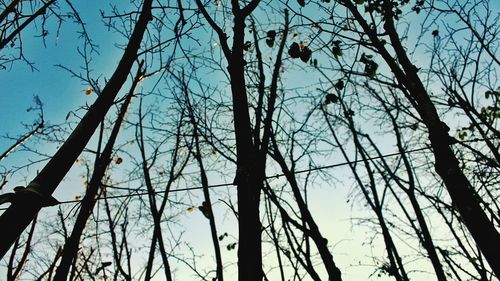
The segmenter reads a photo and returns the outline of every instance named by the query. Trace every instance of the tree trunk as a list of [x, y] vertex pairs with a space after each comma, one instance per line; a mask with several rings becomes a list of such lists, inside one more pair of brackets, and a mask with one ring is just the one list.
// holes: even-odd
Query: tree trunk
[[96, 101], [82, 119], [79, 124], [61, 147], [23, 192], [17, 193], [11, 205], [0, 218], [0, 258], [2, 258], [14, 242], [21, 234], [50, 197], [85, 147], [87, 143], [113, 103], [114, 99], [125, 82], [137, 55], [145, 31], [148, 23], [152, 18], [151, 11], [152, 0], [146, 0], [143, 5], [142, 11], [123, 55], [114, 73]]
[[63, 249], [61, 262], [57, 269], [54, 277], [54, 281], [62, 281], [67, 280], [67, 276], [71, 265], [76, 257], [79, 247], [81, 236], [97, 200], [97, 195], [101, 186], [101, 182], [106, 170], [110, 163], [114, 145], [117, 138], [118, 134], [134, 92], [136, 86], [142, 73], [142, 69], [139, 69], [130, 91], [120, 110], [119, 115], [115, 123], [111, 134], [102, 154], [98, 157], [95, 170], [93, 173], [84, 197], [81, 204], [81, 208], [71, 234], [69, 238], [66, 242]]
[[[497, 247], [500, 243], [500, 235], [481, 207], [472, 186], [460, 167], [459, 163], [450, 146], [449, 136], [440, 119], [436, 109], [418, 75], [417, 69], [409, 60], [395, 28], [390, 8], [386, 7], [384, 17], [384, 28], [389, 36], [396, 55], [396, 59], [387, 51], [385, 45], [380, 41], [375, 32], [369, 26], [352, 2], [348, 0], [342, 2], [351, 12], [368, 36], [379, 53], [384, 59], [400, 84], [404, 86], [408, 92], [408, 97], [418, 112], [429, 132], [429, 138], [435, 159], [435, 170], [443, 180], [454, 205], [460, 213], [464, 223], [491, 267], [497, 276], [500, 277], [500, 252]], [[386, 6], [390, 2], [385, 1]]]
[[244, 18], [239, 17], [235, 17], [234, 24], [234, 35], [232, 52], [228, 62], [228, 70], [230, 75], [233, 106], [234, 125], [236, 138], [237, 160], [237, 171], [234, 183], [237, 187], [238, 212], [239, 226], [238, 263], [238, 281], [257, 281], [263, 279], [262, 269], [261, 246], [261, 225], [259, 213], [260, 194], [263, 182], [259, 167], [256, 167], [257, 157], [258, 150], [254, 146], [252, 139], [251, 129], [244, 72], [243, 48], [245, 27]]

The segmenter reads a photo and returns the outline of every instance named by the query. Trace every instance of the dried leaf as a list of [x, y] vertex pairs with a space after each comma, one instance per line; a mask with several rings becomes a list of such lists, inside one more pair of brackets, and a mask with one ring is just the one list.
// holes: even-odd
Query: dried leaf
[[300, 48], [298, 43], [294, 42], [293, 42], [290, 47], [288, 51], [288, 54], [293, 58], [299, 58], [301, 54]]
[[336, 103], [337, 103], [339, 99], [337, 95], [333, 94], [327, 94], [325, 97], [325, 104]]
[[307, 62], [310, 58], [312, 54], [312, 52], [306, 45], [302, 50], [300, 54], [300, 58], [303, 62]]
[[124, 161], [123, 160], [121, 157], [117, 156], [114, 157], [114, 162], [119, 165], [120, 164]]

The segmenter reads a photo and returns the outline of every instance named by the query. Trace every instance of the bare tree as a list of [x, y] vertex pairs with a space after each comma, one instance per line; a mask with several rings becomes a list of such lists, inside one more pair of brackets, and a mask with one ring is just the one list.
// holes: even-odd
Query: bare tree
[[94, 171], [90, 180], [84, 197], [82, 203], [78, 217], [74, 225], [70, 236], [66, 242], [63, 249], [61, 261], [54, 276], [54, 280], [67, 280], [67, 276], [71, 265], [76, 256], [80, 242], [80, 238], [95, 205], [104, 175], [107, 168], [112, 159], [113, 148], [126, 113], [137, 86], [144, 74], [142, 62], [139, 66], [131, 87], [123, 103], [108, 141], [102, 152], [97, 157]]
[[0, 225], [4, 227], [7, 231], [2, 232], [2, 237], [0, 245], [0, 255], [2, 258], [13, 243], [42, 207], [47, 206], [50, 202], [51, 195], [83, 149], [92, 135], [97, 126], [103, 119], [110, 106], [112, 105], [115, 97], [125, 81], [135, 59], [144, 33], [148, 23], [151, 18], [151, 1], [145, 1], [140, 15], [123, 56], [113, 75], [108, 82], [98, 98], [73, 133], [42, 170], [25, 189], [16, 193], [12, 205], [0, 216]]

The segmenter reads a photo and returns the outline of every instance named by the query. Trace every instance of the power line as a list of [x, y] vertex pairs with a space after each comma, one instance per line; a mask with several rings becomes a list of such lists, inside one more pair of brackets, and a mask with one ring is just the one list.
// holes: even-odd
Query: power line
[[[140, 192], [138, 191], [143, 191], [139, 188], [135, 189], [122, 187], [106, 186], [106, 188], [118, 189], [131, 191], [137, 193], [133, 194], [127, 194], [103, 197], [97, 199], [95, 200], [112, 199], [123, 198], [135, 196], [153, 195], [157, 195], [165, 192], [165, 190], [161, 191], [156, 191], [151, 193], [147, 191]], [[337, 163], [324, 166], [320, 166], [307, 169], [300, 170], [294, 171], [294, 174], [299, 174], [314, 171], [329, 169], [346, 165], [354, 164], [365, 161], [362, 159], [357, 160], [349, 161]], [[397, 152], [371, 157], [365, 159], [367, 160], [374, 160], [397, 156], [399, 155], [417, 152], [432, 149], [428, 146], [426, 147], [418, 148], [401, 152]], [[168, 193], [173, 192], [178, 192], [195, 190], [199, 190], [205, 188], [202, 186], [195, 186], [197, 187], [182, 188], [170, 190], [169, 189]], [[219, 184], [215, 184], [206, 186], [209, 188], [213, 188], [227, 186], [233, 186], [233, 183], [223, 183]], [[278, 178], [285, 176], [284, 172], [270, 176], [266, 176], [265, 179], [269, 179]], [[77, 203], [81, 202], [81, 199], [77, 200], [60, 201], [57, 205], [72, 203]], [[475, 138], [475, 139], [464, 141], [462, 142], [474, 142], [483, 141], [486, 139], [481, 139]], [[5, 210], [8, 208], [0, 208], [0, 210]], [[497, 139], [495, 138], [487, 138], [490, 139]]]
[[[329, 165], [316, 167], [302, 170], [294, 171], [294, 174], [298, 174], [308, 172], [333, 168], [341, 166], [353, 164], [358, 163], [364, 161], [362, 159], [356, 160], [343, 162]], [[145, 191], [138, 193], [132, 194], [128, 194], [112, 196], [107, 196], [106, 199], [124, 198], [125, 197], [150, 195], [148, 194], [156, 195], [167, 192], [163, 190], [161, 191], [156, 191], [152, 193]], [[203, 186], [197, 186], [195, 187], [174, 189], [168, 191], [168, 193], [172, 192], [176, 192], [196, 190], [203, 189]], [[368, 158], [366, 160], [373, 160], [400, 155], [402, 154], [401, 152], [392, 153]], [[141, 189], [137, 189], [111, 186], [107, 185], [106, 188], [118, 189], [131, 191], [136, 192], [141, 191]], [[211, 188], [227, 186], [233, 186], [233, 183], [222, 183], [220, 184], [208, 185], [207, 188]], [[285, 176], [284, 172], [270, 176], [266, 176], [265, 179], [274, 179], [279, 178]], [[429, 147], [425, 147], [407, 151], [403, 153], [406, 153], [411, 153], [430, 149]], [[61, 201], [60, 204], [69, 203], [77, 203], [82, 200], [70, 200], [68, 201]], [[96, 200], [103, 200], [105, 198], [100, 198]]]
[[[163, 193], [165, 193], [165, 190], [161, 191], [156, 191], [152, 193], [145, 191], [139, 193], [131, 194], [127, 194], [111, 196], [101, 197], [96, 200], [111, 199], [122, 198], [126, 197], [137, 196], [150, 195], [148, 194], [157, 195]], [[182, 188], [170, 190], [167, 192], [177, 192], [194, 190], [198, 190], [204, 188], [201, 186], [196, 186], [198, 187]], [[138, 189], [126, 188], [120, 187], [106, 186], [106, 188], [118, 189], [127, 190], [135, 192], [142, 191], [142, 189]], [[231, 186], [234, 184], [230, 183], [223, 183], [221, 184], [209, 185], [208, 188], [220, 187], [225, 186]], [[60, 201], [59, 204], [74, 203], [78, 203], [82, 201], [80, 200], [69, 200], [67, 201]]]

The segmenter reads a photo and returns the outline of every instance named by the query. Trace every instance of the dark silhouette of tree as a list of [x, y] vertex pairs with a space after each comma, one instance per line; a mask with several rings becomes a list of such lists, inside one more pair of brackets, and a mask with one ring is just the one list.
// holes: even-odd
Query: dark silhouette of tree
[[[124, 119], [138, 83], [144, 74], [141, 63], [133, 81], [131, 88], [122, 105], [109, 139], [102, 152], [96, 160], [94, 171], [88, 185], [85, 195], [82, 200], [80, 211], [70, 236], [64, 246], [60, 263], [55, 273], [54, 280], [67, 280], [67, 276], [71, 265], [76, 257], [78, 251], [78, 247], [80, 243], [80, 238], [95, 205], [101, 186], [102, 181], [108, 166], [112, 159], [113, 148]], [[126, 279], [130, 280], [130, 276]]]
[[[201, 1], [197, 0], [197, 5], [206, 20], [217, 35], [221, 45], [224, 56], [227, 61], [232, 97], [232, 107], [234, 122], [234, 131], [236, 144], [237, 168], [234, 183], [237, 187], [238, 199], [239, 240], [238, 247], [238, 280], [262, 280], [263, 276], [262, 270], [261, 227], [259, 212], [260, 198], [265, 172], [265, 164], [268, 147], [275, 96], [270, 96], [266, 121], [263, 122], [264, 130], [263, 138], [254, 140], [251, 128], [246, 80], [245, 75], [245, 65], [244, 54], [246, 21], [261, 1], [254, 0], [243, 6], [237, 1], [232, 1], [231, 5], [233, 21], [232, 38], [232, 46], [229, 46], [227, 31], [223, 30], [214, 20]], [[279, 54], [276, 60], [275, 72], [279, 71], [283, 50], [284, 40], [282, 40]], [[284, 32], [286, 39], [287, 27]]]
[[[43, 115], [11, 139], [0, 159], [5, 167], [23, 149], [49, 162], [28, 186], [0, 196], [0, 201], [12, 203], [0, 216], [0, 250], [5, 261], [8, 281], [28, 277], [40, 280], [148, 280], [156, 278], [175, 280], [188, 273], [201, 280], [226, 280], [238, 271], [238, 280], [346, 280], [359, 267], [368, 267], [370, 279], [386, 275], [398, 281], [407, 281], [424, 276], [439, 280], [494, 280], [498, 273], [498, 225], [500, 221], [497, 186], [499, 172], [498, 116], [499, 91], [496, 74], [500, 65], [496, 56], [499, 29], [495, 24], [499, 18], [486, 1], [327, 0], [291, 1], [173, 1], [169, 2], [131, 1], [132, 12], [112, 5], [109, 12], [100, 12], [104, 27], [126, 38], [122, 43], [112, 42], [125, 51], [111, 78], [93, 75], [93, 62], [99, 54], [78, 10], [68, 1], [44, 1], [28, 7], [25, 1], [11, 1], [0, 14], [1, 57], [23, 51], [20, 40], [41, 21], [62, 19], [69, 15], [78, 26], [84, 45], [76, 50], [83, 61], [81, 70], [58, 64], [99, 96], [95, 103], [67, 114], [78, 119], [80, 110], [88, 110], [74, 130], [69, 125], [49, 128]], [[317, 218], [325, 208], [337, 215], [337, 198], [322, 198], [323, 207], [310, 198], [318, 189], [341, 189], [352, 209], [352, 233], [363, 236], [363, 241], [350, 241], [365, 251], [360, 256], [350, 249], [341, 261], [336, 246], [342, 244], [334, 222]], [[78, 157], [87, 189], [73, 200], [58, 203], [51, 195]], [[29, 160], [20, 168], [5, 169], [0, 187], [7, 185], [12, 169], [32, 171], [38, 160]], [[128, 106], [133, 90], [122, 99], [115, 98], [124, 85], [134, 88], [140, 104]], [[54, 156], [45, 154], [32, 143], [63, 144]], [[49, 204], [60, 207], [55, 216], [41, 216], [38, 211]], [[113, 105], [121, 104], [128, 109], [116, 110], [118, 119], [105, 115]], [[50, 132], [74, 131], [65, 142]], [[96, 143], [89, 142], [100, 123]], [[199, 219], [209, 227], [189, 224]]]
[[351, 12], [353, 17], [359, 24], [375, 48], [387, 64], [400, 84], [406, 91], [406, 95], [428, 129], [429, 137], [435, 158], [435, 170], [441, 176], [454, 203], [464, 221], [465, 224], [484, 254], [490, 265], [497, 275], [500, 275], [500, 253], [492, 249], [491, 245], [500, 244], [500, 235], [486, 215], [471, 188], [471, 184], [464, 174], [454, 153], [451, 148], [448, 132], [438, 114], [435, 106], [425, 88], [416, 68], [407, 55], [395, 26], [395, 20], [397, 9], [392, 1], [384, 1], [374, 7], [380, 9], [383, 27], [391, 44], [391, 48], [397, 58], [397, 62], [388, 50], [386, 45], [381, 42], [381, 38], [362, 15], [354, 3], [350, 1], [343, 1], [342, 3]]
[[89, 110], [73, 133], [47, 164], [26, 188], [16, 194], [11, 206], [0, 216], [0, 224], [5, 231], [1, 232], [0, 255], [2, 258], [13, 243], [42, 207], [47, 206], [50, 202], [51, 195], [83, 149], [108, 110], [113, 103], [115, 97], [125, 81], [135, 59], [144, 33], [148, 23], [151, 18], [151, 1], [146, 1], [143, 6], [141, 13], [121, 60], [112, 76], [94, 104]]
[[201, 206], [199, 207], [205, 217], [209, 220], [210, 228], [216, 261], [216, 279], [222, 281], [223, 281], [223, 264], [219, 242], [224, 236], [219, 236], [217, 232], [215, 217], [212, 208], [212, 201], [210, 197], [208, 176], [204, 165], [201, 147], [197, 117], [195, 115], [195, 110], [189, 96], [190, 95], [188, 85], [184, 73], [182, 73], [182, 76], [177, 78], [181, 86], [184, 96], [184, 100], [183, 104], [185, 104], [188, 117], [192, 127], [192, 132], [194, 143], [194, 149], [192, 149], [191, 153], [198, 164], [200, 172], [200, 179], [203, 189], [204, 200]]
[[[419, 1], [413, 7], [406, 1], [349, 1], [345, 0], [331, 6], [347, 12], [346, 16], [324, 4], [310, 3], [323, 7], [328, 12], [332, 13], [329, 20], [310, 17], [304, 12], [303, 18], [310, 22], [321, 32], [325, 31], [338, 37], [326, 43], [332, 45], [331, 57], [340, 64], [346, 60], [342, 55], [342, 50], [350, 44], [357, 47], [356, 59], [348, 63], [358, 63], [364, 66], [363, 72], [356, 72], [343, 65], [339, 66], [350, 84], [356, 76], [364, 76], [373, 84], [388, 86], [400, 93], [399, 99], [405, 97], [410, 106], [405, 109], [407, 113], [425, 126], [434, 156], [433, 165], [447, 189], [455, 208], [493, 270], [498, 276], [498, 252], [492, 250], [491, 245], [498, 244], [500, 237], [497, 230], [482, 206], [483, 202], [466, 174], [466, 170], [461, 166], [453, 146], [458, 142], [447, 133], [451, 130], [443, 121], [438, 109], [442, 105], [431, 90], [432, 79], [417, 67], [411, 57], [406, 45], [405, 34], [398, 23], [403, 17], [424, 12], [435, 20], [424, 23], [425, 29], [437, 19], [444, 18], [443, 14], [457, 14], [461, 22], [465, 25], [464, 29], [471, 33], [473, 39], [468, 41], [470, 48], [465, 50], [454, 46], [458, 42], [450, 41], [450, 48], [456, 52], [454, 65], [463, 65], [469, 67], [468, 56], [475, 56], [477, 48], [491, 57], [491, 46], [484, 42], [494, 42], [487, 30], [492, 30], [493, 34], [497, 33], [495, 28], [488, 28], [491, 18], [487, 17], [483, 25], [485, 33], [480, 35], [476, 26], [471, 25], [471, 17], [479, 14], [492, 15], [486, 3], [486, 11], [479, 11], [482, 6], [474, 6], [472, 2], [461, 5], [452, 1], [442, 1], [428, 5]], [[478, 72], [476, 67], [476, 76], [470, 80], [453, 69], [441, 76], [454, 77], [473, 89], [461, 87], [462, 94], [454, 93], [455, 85], [446, 89], [451, 93], [450, 104], [457, 104], [473, 95], [479, 79], [488, 79], [488, 65], [485, 72]], [[480, 126], [484, 131], [481, 135], [495, 160], [498, 148], [485, 133], [485, 131], [495, 132], [490, 122], [472, 122], [470, 126]], [[444, 280], [445, 276], [438, 263], [436, 254], [428, 237], [423, 242], [429, 253], [439, 279]], [[433, 59], [442, 61], [450, 56], [441, 48], [433, 52]], [[376, 58], [367, 52], [374, 52], [381, 58], [390, 74], [384, 73]], [[435, 41], [440, 41], [440, 31], [436, 29], [431, 33]], [[463, 108], [467, 108], [465, 115], [472, 117], [471, 108], [463, 103]], [[345, 88], [343, 80], [341, 84], [332, 83], [331, 88]], [[338, 97], [332, 95], [335, 99], [326, 96], [327, 102], [334, 103]], [[449, 33], [451, 39], [458, 29], [450, 28]], [[413, 206], [418, 209], [417, 202], [410, 196]], [[349, 113], [355, 114], [352, 109], [342, 110]], [[484, 108], [482, 116], [486, 116], [488, 109]], [[431, 68], [436, 67], [432, 60]], [[330, 19], [341, 19], [337, 22]], [[418, 222], [423, 223], [422, 217]]]

